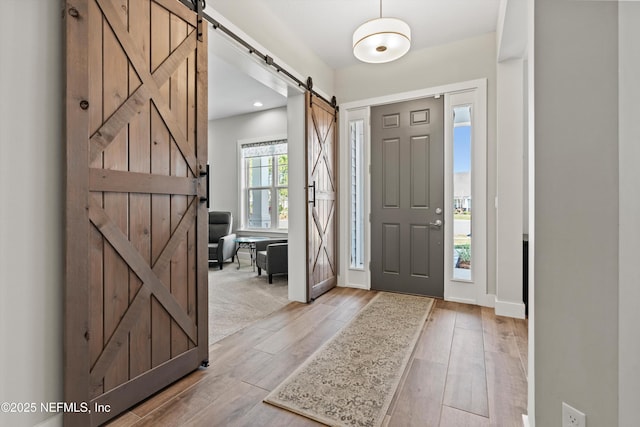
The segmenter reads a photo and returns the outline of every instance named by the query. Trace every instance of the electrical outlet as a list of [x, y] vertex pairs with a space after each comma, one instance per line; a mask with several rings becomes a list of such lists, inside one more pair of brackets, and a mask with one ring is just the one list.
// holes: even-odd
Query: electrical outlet
[[586, 415], [580, 411], [576, 409], [564, 402], [562, 404], [562, 427], [586, 427]]

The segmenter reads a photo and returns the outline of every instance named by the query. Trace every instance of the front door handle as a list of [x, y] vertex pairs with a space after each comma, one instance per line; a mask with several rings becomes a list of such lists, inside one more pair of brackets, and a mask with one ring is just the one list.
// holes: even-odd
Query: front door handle
[[442, 227], [442, 221], [439, 219], [434, 222], [430, 222], [429, 225], [429, 226], [438, 227], [438, 228]]

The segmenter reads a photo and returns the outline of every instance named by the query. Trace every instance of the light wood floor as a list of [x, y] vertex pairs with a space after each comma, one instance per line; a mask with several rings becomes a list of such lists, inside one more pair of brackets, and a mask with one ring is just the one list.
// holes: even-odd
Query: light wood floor
[[[339, 287], [310, 304], [292, 303], [264, 319], [212, 345], [210, 351], [210, 368], [198, 370], [114, 420], [109, 426], [311, 426], [320, 424], [264, 403], [262, 399], [311, 354], [343, 327], [376, 293]], [[425, 326], [385, 421], [387, 426], [458, 426], [462, 427], [485, 426], [522, 426], [522, 414], [526, 412], [527, 321], [494, 316], [493, 310], [438, 300]]]

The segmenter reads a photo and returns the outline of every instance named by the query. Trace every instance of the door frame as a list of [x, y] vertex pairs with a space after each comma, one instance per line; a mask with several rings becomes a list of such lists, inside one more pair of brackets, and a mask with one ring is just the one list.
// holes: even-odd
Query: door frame
[[[444, 298], [448, 300], [491, 307], [495, 306], [495, 297], [487, 293], [487, 193], [486, 177], [487, 159], [486, 155], [487, 139], [487, 78], [478, 79], [394, 94], [360, 100], [342, 104], [340, 110], [339, 133], [342, 140], [339, 166], [341, 176], [349, 176], [350, 156], [349, 151], [349, 120], [365, 117], [365, 138], [364, 161], [366, 165], [364, 175], [364, 217], [368, 219], [371, 211], [370, 200], [370, 177], [371, 151], [370, 110], [372, 106], [382, 105], [435, 96], [445, 95], [445, 206], [452, 206], [452, 132], [453, 128], [452, 117], [448, 113], [451, 107], [450, 97], [467, 92], [472, 93], [475, 112], [473, 134], [474, 146], [478, 146], [474, 154], [473, 167], [474, 173], [473, 178], [476, 183], [485, 183], [474, 188], [474, 245], [477, 249], [474, 253], [474, 259], [479, 260], [474, 266], [474, 281], [469, 283], [462, 283], [452, 280], [452, 270], [446, 267], [452, 264], [453, 241], [447, 237], [452, 235], [453, 215], [450, 209], [445, 211], [445, 269]], [[343, 227], [339, 229], [340, 255], [338, 278], [339, 286], [371, 289], [371, 277], [369, 265], [371, 260], [370, 221], [365, 221], [365, 238], [364, 269], [350, 269], [349, 227]], [[340, 211], [340, 223], [349, 225], [349, 179], [340, 182], [340, 204], [346, 207]]]
[[[256, 79], [266, 86], [287, 97], [287, 133], [289, 162], [289, 221], [288, 236], [289, 246], [288, 257], [289, 273], [288, 300], [298, 302], [308, 303], [307, 275], [306, 192], [304, 183], [306, 179], [306, 153], [305, 149], [306, 119], [305, 87], [296, 85], [263, 61], [260, 61], [245, 50], [241, 49], [225, 36], [208, 26], [209, 36], [209, 54], [219, 56], [242, 72]], [[274, 54], [209, 5], [206, 10], [211, 16], [245, 41], [265, 54], [275, 58]], [[297, 79], [305, 79], [290, 65], [279, 59], [278, 64], [291, 71]], [[326, 98], [330, 98], [327, 93], [314, 86], [313, 90]]]

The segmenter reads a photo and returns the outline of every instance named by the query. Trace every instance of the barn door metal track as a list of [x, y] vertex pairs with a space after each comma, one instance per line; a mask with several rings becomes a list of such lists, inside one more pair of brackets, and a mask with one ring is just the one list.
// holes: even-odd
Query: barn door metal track
[[273, 60], [273, 58], [261, 52], [232, 31], [203, 11], [206, 6], [205, 0], [178, 0], [193, 11], [198, 14], [198, 20], [199, 32], [203, 31], [202, 25], [203, 19], [207, 21], [212, 25], [214, 29], [222, 32], [228, 37], [246, 49], [250, 55], [255, 55], [261, 59], [265, 64], [273, 68], [279, 73], [281, 73], [300, 87], [304, 88], [309, 91], [312, 95], [318, 97], [334, 107], [336, 111], [338, 110], [337, 101], [335, 96], [328, 100], [318, 93], [313, 90], [313, 82], [312, 77], [308, 77], [306, 82], [301, 81], [287, 70]]

